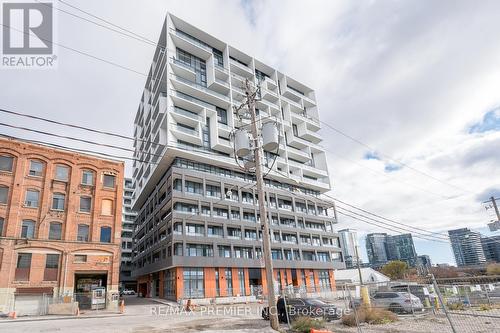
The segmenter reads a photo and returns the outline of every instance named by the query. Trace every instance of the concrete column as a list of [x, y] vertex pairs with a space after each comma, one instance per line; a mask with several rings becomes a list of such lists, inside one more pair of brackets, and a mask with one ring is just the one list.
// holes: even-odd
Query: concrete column
[[175, 270], [176, 282], [175, 286], [176, 290], [176, 299], [178, 300], [184, 297], [183, 292], [183, 268], [181, 267], [176, 267]]
[[215, 269], [211, 267], [205, 267], [204, 270], [205, 293], [204, 297], [208, 298], [212, 298], [216, 297], [216, 292], [215, 273]]

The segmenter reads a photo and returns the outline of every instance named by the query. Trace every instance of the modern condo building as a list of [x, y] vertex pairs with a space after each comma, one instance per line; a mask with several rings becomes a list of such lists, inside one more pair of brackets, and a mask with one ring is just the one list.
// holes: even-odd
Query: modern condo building
[[338, 235], [333, 229], [336, 221], [332, 203], [320, 198], [320, 194], [331, 189], [325, 152], [320, 143], [318, 112], [314, 91], [309, 87], [172, 15], [167, 14], [135, 119], [135, 161], [133, 166], [134, 196], [133, 208], [138, 213], [134, 234], [133, 257], [133, 274], [138, 280], [138, 292], [148, 296], [176, 299], [245, 296], [267, 289], [262, 256], [261, 228], [254, 175], [239, 168], [235, 161], [231, 136], [233, 130], [249, 124], [250, 120], [237, 117], [233, 110], [245, 97], [242, 87], [246, 78], [261, 88], [257, 105], [259, 122], [278, 122], [281, 140], [278, 151], [265, 154], [265, 187], [268, 219], [271, 229], [275, 281], [282, 287], [292, 284], [313, 290], [334, 288], [333, 269], [343, 267]]
[[133, 196], [133, 181], [129, 178], [125, 178], [124, 183], [123, 200], [122, 221], [121, 244], [120, 282], [120, 288], [125, 289], [129, 289], [136, 290], [136, 280], [132, 276], [132, 249], [133, 243], [132, 236], [134, 229], [134, 224], [137, 214], [131, 209]]

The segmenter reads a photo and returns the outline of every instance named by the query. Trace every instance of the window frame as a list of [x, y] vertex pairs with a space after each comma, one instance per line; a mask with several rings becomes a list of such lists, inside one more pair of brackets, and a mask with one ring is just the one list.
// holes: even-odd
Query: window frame
[[[56, 192], [52, 194], [52, 201], [51, 210], [60, 211], [65, 211], [66, 205], [66, 193]], [[55, 205], [56, 200], [61, 200], [61, 198], [56, 198], [56, 196], [62, 196], [62, 208], [56, 208]]]
[[5, 189], [5, 202], [0, 201], [0, 205], [7, 205], [9, 200], [9, 192], [10, 188], [9, 187], [4, 185], [0, 185], [0, 192], [3, 189]]
[[[101, 226], [100, 229], [99, 242], [102, 243], [112, 243], [112, 227], [105, 225], [107, 226]], [[103, 231], [106, 231], [109, 230], [109, 241], [106, 241], [107, 238], [103, 240]]]
[[[30, 159], [29, 161], [28, 176], [33, 177], [43, 177], [44, 169], [44, 162], [41, 161], [36, 159]], [[34, 170], [33, 165], [33, 163], [38, 163], [41, 165], [41, 169], [40, 171]], [[33, 171], [33, 175], [32, 173]]]
[[[5, 170], [0, 168], [0, 172], [7, 172], [12, 173], [14, 168], [14, 159], [15, 157], [11, 155], [7, 154], [0, 154], [0, 159], [3, 158], [10, 158], [10, 170], [5, 169]], [[1, 161], [0, 163], [0, 167], [2, 165]]]
[[[54, 221], [49, 223], [49, 228], [48, 239], [51, 240], [62, 240], [62, 231], [63, 227], [61, 222]], [[53, 231], [52, 227], [55, 226], [59, 227], [59, 230], [54, 231], [59, 233], [57, 234], [55, 235], [60, 237], [56, 238], [50, 236]]]
[[[62, 164], [57, 164], [55, 165], [54, 176], [54, 180], [55, 180], [63, 182], [68, 182], [70, 177], [70, 167], [66, 165]], [[61, 178], [58, 177], [58, 169], [62, 169], [61, 168], [66, 170], [66, 172], [65, 179]]]
[[[82, 195], [84, 196], [80, 196], [80, 199], [78, 211], [80, 213], [90, 214], [92, 211], [92, 197], [90, 196]], [[90, 203], [88, 211], [84, 210], [82, 210], [82, 199], [89, 199], [90, 201]]]
[[[116, 186], [116, 176], [114, 175], [103, 173], [102, 180], [102, 182], [103, 188], [110, 189], [114, 189]], [[113, 181], [113, 185], [111, 186], [106, 185], [106, 181], [107, 177], [112, 177]]]
[[[26, 188], [25, 194], [24, 207], [33, 208], [39, 208], [40, 198], [40, 190], [36, 189], [28, 188], [27, 190]], [[37, 193], [36, 205], [34, 205], [28, 204], [28, 194], [29, 192], [33, 193]], [[30, 200], [30, 202], [32, 201], [34, 200]]]
[[[35, 238], [36, 228], [36, 221], [28, 219], [24, 219], [26, 220], [22, 220], [21, 227], [21, 231], [20, 238], [32, 239]], [[22, 229], [25, 228], [26, 228], [26, 235], [23, 237], [24, 230]], [[32, 228], [29, 227], [31, 226]], [[31, 229], [31, 233], [30, 231]]]
[[[111, 199], [105, 198], [101, 200], [101, 215], [106, 216], [113, 216], [114, 206], [114, 201]], [[104, 211], [105, 203], [110, 203], [109, 212], [106, 210], [106, 212]]]
[[[90, 236], [90, 225], [81, 223], [77, 225], [77, 242], [89, 242]], [[80, 234], [81, 227], [85, 227], [86, 229], [86, 237], [84, 240], [78, 239], [82, 237]]]
[[[95, 173], [93, 170], [87, 169], [82, 169], [81, 180], [81, 185], [88, 186], [94, 186], [95, 182]], [[90, 174], [91, 176], [91, 181], [90, 183], [86, 182], [84, 182], [84, 180], [86, 176], [86, 174]]]

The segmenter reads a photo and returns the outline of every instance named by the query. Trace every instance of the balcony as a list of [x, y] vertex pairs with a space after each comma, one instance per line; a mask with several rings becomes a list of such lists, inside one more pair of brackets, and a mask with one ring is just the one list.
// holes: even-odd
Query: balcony
[[306, 151], [301, 150], [290, 146], [287, 146], [287, 152], [289, 157], [302, 162], [306, 162], [310, 160], [311, 159], [310, 154]]
[[176, 120], [194, 127], [198, 126], [199, 123], [203, 123], [203, 117], [197, 113], [186, 110], [177, 107], [173, 107], [171, 115]]
[[288, 160], [290, 166], [295, 167], [302, 170], [305, 170], [313, 176], [320, 177], [324, 177], [328, 176], [327, 171], [319, 169], [313, 166], [304, 163], [304, 164], [296, 162], [292, 160]]
[[233, 59], [230, 59], [230, 66], [231, 72], [244, 77], [247, 78], [252, 79], [254, 75], [254, 73], [252, 69], [246, 65], [239, 62]]
[[212, 90], [203, 85], [197, 83], [176, 75], [172, 75], [172, 83], [176, 89], [197, 99], [208, 102], [209, 104], [216, 105], [223, 108], [228, 108], [230, 103], [228, 102], [230, 101], [229, 97], [225, 95]]
[[211, 104], [181, 92], [173, 90], [170, 95], [176, 105], [187, 109], [194, 110], [201, 112], [205, 108], [209, 110], [216, 111], [215, 106]]
[[193, 81], [196, 79], [196, 75], [195, 70], [191, 65], [181, 61], [173, 57], [169, 59], [171, 64], [172, 69], [175, 74], [176, 75], [188, 80]]
[[212, 54], [212, 48], [202, 42], [187, 34], [179, 30], [170, 29], [170, 35], [175, 45], [176, 46], [202, 59], [207, 60]]
[[299, 126], [298, 129], [298, 136], [311, 142], [316, 144], [321, 143], [322, 139], [319, 133], [315, 131], [308, 129], [307, 125], [303, 126]]
[[173, 125], [172, 127], [171, 125], [171, 130], [177, 138], [190, 143], [198, 145], [201, 145], [202, 143], [200, 132], [197, 130], [192, 129], [177, 125]]
[[233, 148], [231, 143], [229, 140], [218, 137], [216, 142], [213, 147], [215, 149], [229, 154], [233, 152]]

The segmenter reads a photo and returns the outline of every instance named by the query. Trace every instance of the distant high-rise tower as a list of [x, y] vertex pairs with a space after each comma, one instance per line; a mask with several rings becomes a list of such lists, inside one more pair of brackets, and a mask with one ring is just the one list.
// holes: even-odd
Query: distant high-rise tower
[[414, 245], [412, 235], [408, 233], [409, 234], [393, 235], [387, 237], [387, 256], [389, 261], [396, 260], [403, 261], [407, 263], [409, 267], [415, 267], [417, 263], [417, 256]]
[[366, 248], [369, 262], [372, 267], [379, 267], [387, 263], [388, 259], [387, 254], [387, 233], [371, 233], [366, 236]]
[[461, 229], [450, 230], [448, 231], [457, 266], [464, 266], [484, 264], [486, 260], [481, 241], [481, 233], [471, 231], [467, 228], [459, 228]]
[[[344, 229], [338, 231], [340, 242], [344, 257], [344, 260], [347, 268], [352, 268], [357, 266], [358, 258], [357, 253], [359, 256], [360, 252], [357, 236], [357, 232], [352, 229]], [[359, 258], [359, 259], [361, 263], [361, 258]]]

